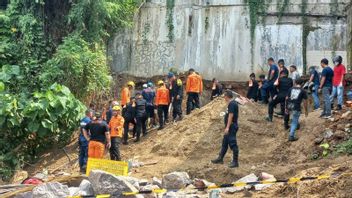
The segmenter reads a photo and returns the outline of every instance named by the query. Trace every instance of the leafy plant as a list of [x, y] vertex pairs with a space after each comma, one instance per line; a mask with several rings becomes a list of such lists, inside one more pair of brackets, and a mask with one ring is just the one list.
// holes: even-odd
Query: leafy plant
[[352, 138], [349, 139], [349, 140], [345, 142], [338, 145], [337, 148], [337, 152], [340, 153], [345, 153], [351, 155], [352, 155]]
[[65, 85], [69, 87], [75, 96], [84, 101], [88, 102], [88, 96], [92, 95], [95, 92], [103, 92], [110, 89], [111, 76], [109, 74], [109, 69], [106, 62], [106, 57], [102, 49], [93, 50], [89, 48], [89, 44], [77, 35], [75, 34], [66, 38], [61, 46], [57, 50], [52, 59], [49, 60], [44, 66], [43, 72], [40, 77], [43, 84], [50, 84], [57, 82]]
[[166, 21], [169, 32], [168, 33], [168, 37], [170, 42], [173, 42], [174, 40], [174, 26], [173, 22], [174, 12], [175, 0], [168, 0], [166, 1], [167, 13], [167, 19]]

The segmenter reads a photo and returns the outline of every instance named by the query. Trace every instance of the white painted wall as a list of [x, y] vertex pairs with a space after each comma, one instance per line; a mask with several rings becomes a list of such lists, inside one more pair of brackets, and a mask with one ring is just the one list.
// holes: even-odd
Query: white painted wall
[[[112, 59], [111, 65], [114, 72], [125, 72], [137, 76], [147, 77], [164, 74], [172, 67], [178, 68], [181, 72], [193, 67], [201, 73], [204, 78], [209, 79], [216, 77], [223, 80], [245, 81], [251, 72], [259, 73], [266, 73], [267, 68], [266, 61], [268, 57], [281, 58], [285, 59], [287, 65], [294, 64], [302, 71], [303, 60], [302, 51], [302, 26], [300, 17], [286, 17], [278, 24], [277, 17], [269, 17], [266, 25], [258, 25], [255, 32], [256, 37], [253, 53], [251, 53], [249, 16], [248, 7], [240, 0], [176, 0], [173, 22], [175, 29], [174, 33], [175, 37], [174, 42], [170, 42], [167, 36], [169, 32], [166, 21], [167, 17], [166, 0], [153, 0], [143, 7], [136, 19], [133, 30], [117, 33], [109, 45], [108, 54]], [[312, 17], [312, 25], [322, 27], [309, 34], [307, 48], [307, 57], [308, 65], [317, 65], [316, 61], [324, 57], [331, 58], [329, 54], [333, 49], [331, 44], [334, 37], [337, 44], [337, 54], [345, 56], [346, 52], [346, 22], [345, 18], [339, 19], [335, 25], [329, 17]], [[309, 9], [313, 14], [324, 14], [329, 15], [329, 0], [310, 0]], [[300, 11], [300, 4], [295, 1], [291, 0], [292, 5], [287, 12], [296, 13]], [[275, 0], [269, 10], [274, 12], [277, 7]], [[250, 64], [253, 56], [254, 65]], [[206, 21], [208, 21], [208, 27], [206, 30]]]

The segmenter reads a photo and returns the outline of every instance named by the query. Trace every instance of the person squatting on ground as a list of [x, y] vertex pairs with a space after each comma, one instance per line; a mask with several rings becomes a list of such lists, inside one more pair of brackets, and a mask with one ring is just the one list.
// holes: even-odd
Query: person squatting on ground
[[143, 97], [146, 101], [146, 107], [147, 119], [150, 119], [149, 124], [150, 122], [150, 126], [155, 126], [155, 116], [154, 111], [155, 107], [154, 103], [156, 94], [153, 88], [153, 83], [149, 82], [147, 84], [147, 88], [146, 88], [142, 91], [142, 95]]
[[321, 113], [320, 117], [327, 119], [331, 117], [331, 101], [330, 96], [332, 89], [333, 84], [332, 83], [333, 78], [334, 74], [333, 70], [328, 66], [329, 62], [326, 58], [325, 58], [321, 60], [321, 66], [323, 69], [321, 75], [321, 80], [319, 89], [323, 90], [322, 91], [323, 98], [324, 102], [324, 106], [322, 114]]
[[341, 110], [342, 109], [343, 101], [344, 83], [344, 76], [346, 73], [346, 69], [344, 65], [342, 63], [342, 57], [340, 56], [338, 56], [333, 59], [334, 67], [333, 72], [334, 70], [333, 82], [332, 93], [330, 97], [330, 99], [332, 107], [333, 109], [334, 99], [336, 95], [337, 97], [338, 104], [337, 106], [337, 110]]
[[212, 91], [210, 100], [212, 100], [217, 97], [222, 95], [222, 86], [216, 78], [213, 78], [212, 83]]
[[125, 110], [123, 115], [124, 121], [124, 127], [123, 140], [123, 144], [127, 145], [128, 143], [129, 128], [130, 124], [133, 124], [133, 131], [134, 137], [136, 134], [136, 121], [135, 116], [136, 112], [136, 107], [135, 98], [131, 96], [130, 101], [125, 107]]
[[171, 99], [171, 101], [173, 109], [172, 113], [174, 122], [175, 121], [182, 120], [182, 108], [183, 90], [183, 84], [181, 79], [177, 78], [175, 74], [170, 72], [168, 75], [169, 83], [169, 91]]
[[314, 104], [314, 110], [320, 109], [318, 108], [320, 107], [319, 92], [320, 78], [319, 74], [315, 68], [314, 66], [313, 66], [309, 68], [310, 77], [309, 82], [309, 83], [313, 83], [312, 96]]
[[170, 95], [169, 91], [165, 86], [164, 82], [161, 80], [157, 82], [159, 87], [156, 92], [156, 99], [155, 103], [157, 107], [158, 116], [159, 120], [159, 126], [158, 130], [160, 130], [164, 128], [164, 124], [168, 121], [168, 110], [170, 102]]
[[93, 116], [93, 111], [91, 110], [87, 110], [85, 114], [87, 115], [81, 120], [80, 124], [80, 128], [79, 145], [79, 162], [80, 172], [85, 173], [87, 164], [88, 156], [88, 145], [89, 143], [85, 137], [83, 131], [84, 127], [89, 123], [90, 123]]
[[145, 100], [140, 92], [137, 92], [135, 96], [136, 100], [135, 102], [136, 104], [136, 112], [135, 116], [136, 120], [136, 137], [135, 142], [138, 142], [140, 139], [141, 132], [145, 137], [147, 134], [147, 130], [146, 123], [147, 119], [146, 108], [146, 100]]
[[203, 91], [203, 83], [202, 79], [200, 75], [196, 74], [195, 70], [191, 68], [189, 71], [189, 75], [186, 82], [186, 92], [188, 96], [187, 99], [187, 109], [186, 113], [187, 115], [191, 113], [191, 111], [195, 109], [196, 108], [200, 108], [200, 102], [199, 95], [201, 95]]
[[[281, 114], [283, 115], [285, 109], [284, 108], [286, 97], [289, 91], [293, 86], [293, 80], [290, 78], [288, 78], [288, 74], [287, 71], [282, 70], [280, 74], [280, 76], [278, 84], [278, 94], [276, 94], [273, 98], [273, 100], [269, 102], [268, 109], [268, 116], [266, 119], [267, 121], [272, 122], [273, 118], [274, 109], [277, 104], [284, 104], [282, 105], [281, 106]], [[284, 126], [287, 128], [288, 128], [288, 124]]]
[[269, 58], [268, 60], [268, 64], [270, 68], [268, 74], [268, 78], [266, 82], [262, 85], [261, 90], [261, 96], [263, 100], [262, 103], [267, 104], [268, 102], [268, 98], [267, 93], [270, 92], [270, 97], [272, 98], [275, 94], [276, 96], [276, 91], [274, 85], [275, 81], [278, 79], [279, 75], [279, 70], [276, 64], [275, 63], [273, 58]]
[[258, 81], [257, 83], [255, 75], [253, 72], [251, 75], [250, 73], [249, 79], [250, 77], [248, 84], [247, 98], [253, 101], [257, 102], [258, 98], [258, 94], [259, 86]]
[[288, 140], [291, 141], [295, 141], [299, 139], [294, 135], [299, 124], [299, 120], [301, 113], [301, 104], [303, 100], [304, 102], [305, 115], [307, 118], [308, 114], [308, 100], [307, 102], [308, 97], [306, 91], [300, 86], [303, 84], [303, 80], [299, 79], [296, 79], [294, 86], [289, 91], [286, 100], [286, 105], [285, 124], [289, 119], [289, 115], [291, 114], [292, 119], [291, 123], [289, 136]]
[[94, 119], [83, 128], [83, 132], [84, 136], [89, 143], [88, 150], [88, 157], [91, 158], [103, 158], [104, 156], [105, 147], [110, 150], [111, 144], [109, 130], [108, 126], [105, 121], [102, 120], [102, 116], [100, 112], [95, 112]]
[[233, 151], [233, 159], [231, 163], [229, 165], [230, 168], [234, 168], [239, 166], [238, 159], [239, 151], [237, 143], [237, 137], [236, 137], [238, 129], [238, 105], [236, 101], [234, 100], [232, 91], [228, 90], [226, 90], [224, 94], [224, 96], [225, 100], [228, 105], [227, 111], [224, 120], [225, 127], [221, 150], [217, 159], [212, 160], [211, 162], [215, 164], [222, 164], [226, 153], [228, 149], [229, 146], [232, 151]]
[[111, 160], [113, 160], [120, 161], [121, 159], [119, 147], [119, 145], [121, 142], [123, 135], [124, 118], [121, 115], [121, 107], [119, 106], [114, 106], [112, 109], [113, 111], [111, 119], [108, 126], [109, 126], [110, 131], [111, 141], [110, 156]]

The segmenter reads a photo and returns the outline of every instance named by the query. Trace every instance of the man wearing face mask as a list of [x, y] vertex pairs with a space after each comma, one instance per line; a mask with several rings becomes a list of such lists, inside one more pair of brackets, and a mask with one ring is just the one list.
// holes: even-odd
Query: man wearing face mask
[[344, 65], [342, 63], [342, 57], [340, 56], [338, 56], [333, 59], [334, 67], [334, 71], [333, 84], [332, 93], [330, 97], [331, 105], [333, 108], [334, 100], [335, 96], [337, 96], [338, 103], [337, 108], [337, 110], [341, 110], [342, 108], [343, 102], [344, 80], [344, 76], [346, 73], [346, 69]]

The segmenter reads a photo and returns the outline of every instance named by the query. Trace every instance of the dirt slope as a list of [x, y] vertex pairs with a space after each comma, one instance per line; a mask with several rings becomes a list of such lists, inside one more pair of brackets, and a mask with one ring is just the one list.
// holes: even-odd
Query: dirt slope
[[[155, 176], [160, 178], [163, 174], [175, 171], [186, 171], [193, 177], [219, 183], [232, 182], [251, 173], [267, 172], [279, 179], [283, 179], [297, 175], [307, 176], [320, 174], [333, 166], [340, 167], [344, 164], [351, 164], [352, 160], [347, 156], [336, 157], [332, 155], [326, 158], [317, 160], [311, 160], [311, 156], [315, 147], [314, 140], [322, 134], [326, 126], [331, 125], [328, 121], [318, 118], [320, 112], [311, 112], [307, 118], [301, 116], [301, 128], [298, 132], [299, 141], [291, 143], [287, 141], [288, 132], [283, 129], [283, 120], [275, 118], [273, 123], [269, 123], [264, 120], [267, 112], [266, 106], [249, 103], [240, 106], [238, 141], [240, 152], [240, 168], [230, 169], [225, 165], [213, 165], [209, 161], [216, 157], [220, 149], [223, 132], [223, 118], [219, 114], [227, 109], [223, 98], [218, 98], [190, 115], [185, 117], [182, 121], [175, 124], [170, 124], [164, 129], [160, 131], [153, 130], [137, 144], [132, 142], [127, 146], [121, 145], [123, 160], [133, 159], [142, 162], [158, 162], [156, 164], [133, 169], [132, 176], [140, 178], [149, 179]], [[41, 161], [34, 166], [30, 166], [26, 168], [30, 175], [45, 169], [54, 177], [61, 171], [75, 175], [78, 171], [77, 157], [78, 151], [77, 139], [65, 148], [71, 160], [71, 164], [63, 149], [58, 149], [43, 156]], [[298, 186], [286, 186], [276, 185], [268, 191], [258, 193], [253, 197], [272, 197], [272, 195], [280, 195], [294, 198], [299, 191], [306, 195], [317, 192], [313, 191], [317, 183], [311, 182], [307, 184], [298, 184], [306, 186], [304, 191]], [[330, 196], [334, 188], [341, 189], [346, 193], [346, 186], [341, 186], [334, 180], [329, 180], [328, 183], [318, 182], [322, 185], [330, 185], [325, 194]], [[231, 155], [227, 154], [225, 162], [231, 161]], [[348, 170], [352, 171], [352, 167], [350, 165]]]
[[[263, 171], [271, 173], [280, 178], [293, 176], [301, 170], [316, 166], [327, 167], [331, 164], [344, 161], [346, 157], [341, 157], [333, 160], [327, 159], [315, 161], [310, 160], [315, 138], [324, 130], [324, 120], [318, 118], [319, 112], [313, 112], [306, 119], [302, 115], [301, 122], [302, 129], [298, 131], [299, 141], [292, 143], [287, 142], [288, 132], [284, 130], [282, 120], [276, 118], [273, 123], [269, 123], [264, 120], [267, 111], [265, 106], [249, 103], [240, 106], [240, 112], [238, 138], [238, 142], [240, 150], [240, 168], [236, 169], [230, 169], [223, 165], [211, 165], [210, 160], [216, 157], [220, 149], [223, 131], [223, 117], [220, 117], [220, 112], [225, 111], [226, 106], [223, 99], [217, 99], [201, 109], [194, 112], [189, 116], [185, 116], [184, 120], [161, 131], [150, 134], [139, 143], [130, 145], [123, 148], [123, 153], [125, 158], [130, 158], [134, 157], [141, 161], [157, 160], [159, 164], [140, 168], [134, 174], [140, 177], [149, 178], [176, 170], [188, 171], [193, 177], [202, 178], [215, 182], [231, 182], [252, 172], [259, 172]], [[231, 161], [231, 154], [226, 155], [226, 162]]]

